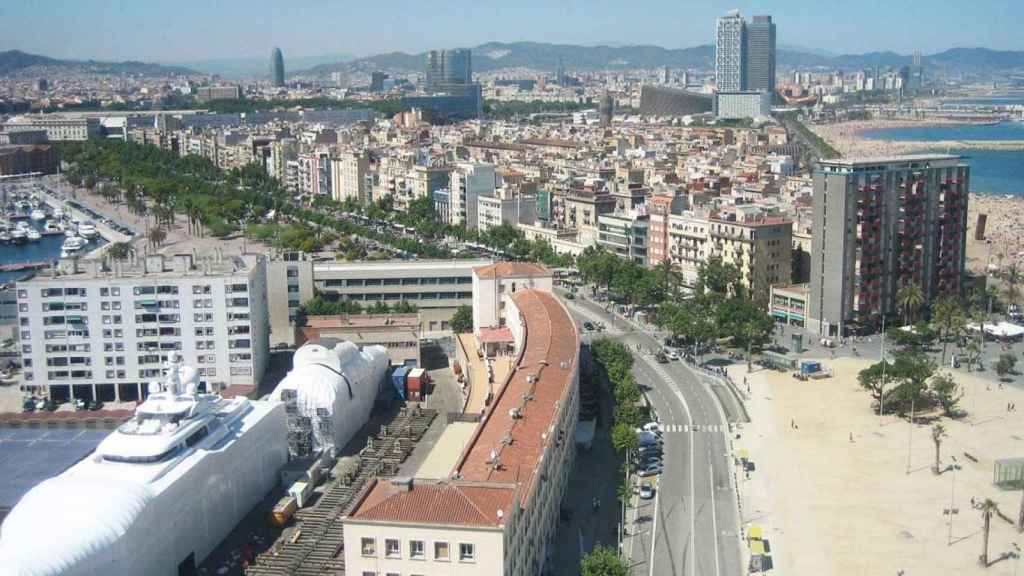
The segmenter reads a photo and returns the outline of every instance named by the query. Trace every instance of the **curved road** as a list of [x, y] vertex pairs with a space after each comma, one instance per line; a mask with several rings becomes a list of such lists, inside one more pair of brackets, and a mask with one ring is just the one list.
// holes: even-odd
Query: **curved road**
[[[572, 312], [580, 322], [587, 320], [604, 322], [609, 329], [604, 334], [631, 347], [635, 358], [633, 374], [644, 389], [665, 430], [665, 469], [659, 479], [656, 499], [642, 503], [632, 548], [633, 575], [712, 576], [738, 576], [746, 573], [742, 565], [734, 477], [735, 468], [729, 454], [729, 419], [712, 387], [720, 386], [679, 362], [658, 364], [648, 351], [660, 349], [661, 345], [654, 335], [634, 329], [620, 318], [615, 320], [600, 306], [588, 300], [566, 300]], [[727, 406], [731, 414], [737, 413], [733, 406]]]

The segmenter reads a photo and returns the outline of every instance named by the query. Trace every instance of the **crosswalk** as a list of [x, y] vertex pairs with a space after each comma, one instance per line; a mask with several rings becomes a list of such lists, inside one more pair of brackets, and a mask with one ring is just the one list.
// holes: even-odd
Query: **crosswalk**
[[723, 432], [728, 431], [728, 426], [724, 425], [694, 425], [691, 427], [690, 425], [668, 424], [662, 426], [665, 433], [677, 433], [700, 432]]

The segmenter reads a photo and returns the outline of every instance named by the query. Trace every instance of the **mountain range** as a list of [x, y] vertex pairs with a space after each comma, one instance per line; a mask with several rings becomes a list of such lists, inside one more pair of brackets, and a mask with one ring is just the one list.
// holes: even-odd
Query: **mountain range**
[[[230, 58], [218, 58], [194, 61], [176, 62], [172, 65], [180, 66], [207, 74], [219, 74], [223, 76], [236, 78], [258, 76], [265, 76], [268, 72], [270, 64], [269, 51], [267, 55], [261, 56]], [[323, 54], [325, 55], [293, 57], [285, 56], [286, 74], [291, 70], [301, 70], [324, 64], [336, 64], [351, 60], [355, 57], [350, 54]]]
[[[560, 63], [568, 70], [591, 70], [611, 68], [657, 68], [661, 67], [709, 69], [713, 67], [714, 46], [709, 44], [679, 49], [671, 49], [647, 45], [625, 46], [585, 46], [528, 42], [501, 43], [491, 42], [473, 48], [473, 70], [481, 72], [511, 68], [526, 68], [542, 70], [556, 70]], [[909, 65], [913, 57], [892, 52], [873, 52], [862, 54], [833, 55], [824, 51], [795, 47], [778, 47], [777, 64], [779, 68], [857, 69], [875, 66], [885, 67]], [[983, 48], [955, 48], [922, 57], [925, 66], [947, 70], [996, 72], [1024, 69], [1024, 51], [1000, 51]], [[348, 62], [324, 64], [310, 68], [302, 73], [314, 75], [349, 69], [363, 70], [422, 71], [426, 53], [413, 54], [393, 52], [353, 60]]]
[[24, 52], [17, 50], [0, 51], [0, 76], [7, 76], [17, 74], [32, 74], [45, 69], [60, 72], [67, 72], [101, 74], [123, 74], [149, 76], [165, 76], [177, 74], [183, 75], [198, 74], [193, 70], [178, 66], [172, 66], [134, 61], [107, 62], [58, 59]]

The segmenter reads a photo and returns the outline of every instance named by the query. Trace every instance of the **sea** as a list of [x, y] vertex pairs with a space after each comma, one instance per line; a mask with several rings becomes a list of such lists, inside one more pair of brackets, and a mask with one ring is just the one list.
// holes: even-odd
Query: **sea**
[[[0, 264], [8, 264], [48, 260], [55, 261], [60, 258], [61, 247], [65, 239], [64, 234], [58, 235], [43, 235], [41, 239], [20, 244], [0, 244]], [[14, 281], [31, 275], [33, 271], [0, 271], [0, 284]], [[105, 242], [101, 237], [97, 236], [90, 243], [86, 249], [90, 251], [102, 246]], [[43, 221], [25, 220], [38, 230], [42, 231]], [[86, 254], [84, 249], [81, 254]]]
[[[971, 167], [971, 191], [977, 193], [1004, 195], [1024, 196], [1024, 150], [954, 149], [945, 152], [964, 156]], [[876, 129], [863, 132], [862, 136], [871, 139], [880, 139], [905, 142], [958, 140], [997, 141], [1024, 140], [1024, 122], [1009, 121], [991, 125], [964, 125], [908, 127]]]

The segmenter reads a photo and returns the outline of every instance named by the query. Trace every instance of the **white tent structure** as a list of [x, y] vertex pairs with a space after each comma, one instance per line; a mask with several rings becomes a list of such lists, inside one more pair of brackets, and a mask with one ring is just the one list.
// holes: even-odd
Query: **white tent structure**
[[313, 428], [315, 449], [325, 450], [335, 447], [341, 449], [368, 420], [390, 361], [386, 349], [381, 346], [368, 346], [360, 350], [353, 342], [330, 339], [309, 341], [296, 351], [293, 358], [293, 368], [269, 396], [274, 400], [286, 400], [292, 390], [299, 413], [311, 419]]

